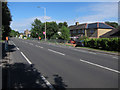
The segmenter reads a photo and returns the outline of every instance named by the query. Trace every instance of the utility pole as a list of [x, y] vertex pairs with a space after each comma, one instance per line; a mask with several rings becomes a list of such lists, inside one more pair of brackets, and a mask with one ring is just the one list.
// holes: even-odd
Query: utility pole
[[38, 6], [37, 8], [43, 8], [44, 9], [44, 13], [45, 25], [45, 42], [47, 40], [46, 37], [46, 9], [47, 8]]

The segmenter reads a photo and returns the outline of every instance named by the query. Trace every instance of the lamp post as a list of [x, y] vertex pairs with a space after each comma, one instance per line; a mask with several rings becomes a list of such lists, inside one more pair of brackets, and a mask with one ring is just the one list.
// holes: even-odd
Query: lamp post
[[47, 8], [43, 7], [38, 6], [37, 8], [43, 8], [44, 9], [44, 13], [45, 25], [45, 42], [46, 40], [46, 9]]

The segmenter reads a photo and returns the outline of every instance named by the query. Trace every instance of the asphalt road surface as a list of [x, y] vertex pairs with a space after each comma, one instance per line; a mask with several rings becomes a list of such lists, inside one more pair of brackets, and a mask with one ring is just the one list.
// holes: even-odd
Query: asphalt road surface
[[78, 49], [72, 47], [68, 47], [59, 45], [56, 45], [44, 42], [29, 40], [23, 40], [15, 38], [13, 38], [10, 40], [10, 44], [14, 46], [15, 46], [12, 52], [11, 53], [11, 57], [12, 63], [20, 63], [33, 64], [38, 71], [42, 74], [44, 80], [46, 80], [47, 85], [50, 87], [58, 85], [58, 86], [66, 88], [118, 88], [118, 75], [120, 72], [118, 69], [118, 56], [105, 54], [96, 52], [91, 52], [86, 50]]

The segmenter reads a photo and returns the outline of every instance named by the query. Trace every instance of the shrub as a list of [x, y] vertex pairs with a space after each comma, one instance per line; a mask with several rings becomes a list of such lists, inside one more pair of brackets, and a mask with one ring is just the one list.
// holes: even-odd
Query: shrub
[[97, 39], [84, 39], [84, 46], [87, 47], [96, 48], [100, 48], [104, 50], [109, 50], [116, 51], [120, 51], [120, 47], [119, 42], [120, 44], [120, 38], [101, 38]]

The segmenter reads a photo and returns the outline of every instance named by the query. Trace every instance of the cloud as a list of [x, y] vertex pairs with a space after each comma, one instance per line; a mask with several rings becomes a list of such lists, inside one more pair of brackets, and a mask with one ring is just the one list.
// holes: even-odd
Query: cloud
[[[80, 23], [87, 22], [93, 22], [104, 21], [108, 20], [109, 22], [112, 18], [116, 18], [117, 20], [118, 16], [118, 4], [116, 3], [100, 3], [102, 4], [98, 4], [86, 7], [86, 8], [84, 6], [84, 10], [85, 10], [85, 8], [87, 12], [91, 12], [93, 14], [87, 15], [86, 14], [83, 16], [79, 16], [81, 17], [76, 18], [76, 21], [79, 21]], [[83, 9], [81, 8], [76, 10], [78, 11], [76, 12], [79, 12]], [[86, 9], [88, 9], [89, 7], [89, 10]]]
[[23, 19], [16, 21], [12, 21], [11, 24], [11, 28], [20, 32], [24, 32], [26, 29], [30, 30], [31, 29], [31, 25], [34, 21], [36, 18], [40, 20], [42, 21], [40, 22], [45, 22], [45, 18], [44, 20], [45, 17], [47, 22], [55, 21], [57, 23], [62, 22], [64, 21], [56, 20], [55, 20], [48, 16], [44, 17], [45, 16], [37, 16], [35, 17]]

